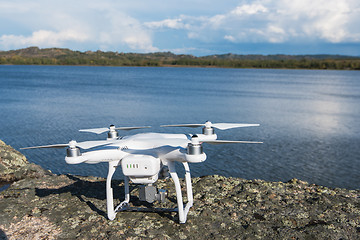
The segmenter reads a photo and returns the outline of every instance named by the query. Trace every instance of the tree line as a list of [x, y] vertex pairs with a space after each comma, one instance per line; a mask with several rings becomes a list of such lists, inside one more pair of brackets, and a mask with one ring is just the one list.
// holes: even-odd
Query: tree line
[[353, 57], [333, 55], [309, 55], [305, 56], [277, 55], [268, 56], [258, 55], [236, 55], [232, 54], [216, 55], [201, 57], [197, 57], [190, 55], [177, 55], [169, 52], [159, 53], [151, 53], [147, 54], [131, 53], [104, 52], [100, 51], [92, 52], [91, 51], [85, 52], [74, 51], [67, 49], [52, 48], [48, 49], [40, 49], [36, 47], [33, 47], [24, 49], [8, 51], [0, 51], [0, 64], [27, 65], [75, 65], [98, 66], [155, 66], [153, 67], [170, 66], [205, 67], [242, 68], [272, 68], [295, 69], [323, 69], [346, 70], [360, 70], [360, 57]]

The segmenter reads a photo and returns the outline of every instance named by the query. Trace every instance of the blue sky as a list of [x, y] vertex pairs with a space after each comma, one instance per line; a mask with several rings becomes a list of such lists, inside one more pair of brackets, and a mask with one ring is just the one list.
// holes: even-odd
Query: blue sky
[[198, 56], [227, 53], [244, 54], [336, 54], [360, 56], [360, 0], [227, 0], [223, 1], [205, 0], [135, 0], [131, 1], [115, 0], [11, 0], [0, 0], [0, 50], [8, 50], [36, 46], [41, 48], [54, 47], [68, 48], [81, 51], [94, 50], [125, 52], [147, 52], [170, 51], [177, 54], [192, 54]]

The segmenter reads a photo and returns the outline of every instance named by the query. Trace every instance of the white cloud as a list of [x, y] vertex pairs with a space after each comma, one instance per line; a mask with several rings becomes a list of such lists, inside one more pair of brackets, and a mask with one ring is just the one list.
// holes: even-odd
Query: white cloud
[[16, 48], [26, 46], [35, 46], [50, 47], [62, 45], [66, 42], [69, 41], [83, 42], [89, 39], [86, 35], [71, 30], [67, 30], [59, 32], [56, 32], [44, 30], [34, 31], [31, 36], [15, 35], [4, 35], [0, 36], [0, 45], [4, 46], [7, 48], [14, 47]]
[[231, 42], [267, 42], [272, 43], [297, 42], [329, 42], [333, 43], [346, 42], [360, 42], [360, 30], [357, 26], [360, 21], [360, 3], [356, 0], [295, 0], [291, 1], [285, 0], [262, 0], [252, 1], [248, 0], [237, 6], [227, 12], [210, 16], [195, 17], [182, 15], [181, 19], [177, 18], [154, 22], [146, 23], [145, 26], [164, 30], [166, 28], [187, 30], [187, 34], [188, 38], [215, 42], [224, 39]]
[[258, 13], [264, 13], [268, 11], [267, 8], [260, 4], [256, 3], [254, 4], [247, 4], [239, 6], [237, 6], [233, 11], [232, 9], [231, 14], [240, 15], [245, 15], [243, 14], [252, 15]]
[[355, 31], [349, 31], [360, 19], [360, 3], [356, 1], [350, 0], [339, 1], [333, 0], [319, 0], [315, 1], [311, 0], [294, 1], [290, 3], [284, 0], [278, 4], [283, 7], [279, 12], [280, 19], [276, 21], [272, 19], [278, 26], [284, 27], [292, 29], [292, 34], [296, 34], [296, 37], [308, 38], [322, 41], [323, 40], [334, 43], [339, 42], [354, 42], [359, 41], [359, 30]]
[[234, 37], [231, 35], [226, 35], [225, 34], [224, 39], [229, 41], [234, 42], [236, 41], [235, 37]]
[[102, 44], [106, 44], [110, 47], [114, 47], [117, 45], [125, 45], [132, 50], [151, 52], [158, 51], [158, 48], [154, 47], [152, 43], [152, 39], [151, 32], [145, 29], [139, 21], [119, 11], [114, 10], [110, 10], [103, 16], [105, 20], [103, 24], [99, 25], [97, 29], [94, 29], [93, 34], [96, 38], [97, 34], [101, 37], [97, 40]]
[[185, 28], [184, 23], [183, 25], [182, 19], [178, 18], [176, 19], [166, 19], [161, 21], [153, 22], [146, 22], [144, 25], [147, 27], [156, 29], [157, 28], [164, 28], [177, 29], [181, 29]]
[[[174, 2], [163, 0], [155, 1], [139, 0], [135, 1], [95, 0], [62, 0], [58, 1], [36, 0], [29, 1], [21, 0], [8, 1], [0, 0], [0, 50], [20, 48], [35, 45], [41, 47], [64, 47], [82, 50], [95, 50], [99, 48], [103, 50], [147, 52], [160, 51], [173, 47], [174, 51], [178, 49], [189, 49], [210, 43], [214, 46], [225, 42], [238, 43], [266, 43], [321, 42], [339, 43], [346, 42], [360, 43], [360, 29], [357, 25], [360, 21], [360, 2], [356, 0], [256, 0], [229, 1], [189, 0]], [[155, 42], [164, 45], [156, 46]]]
[[70, 1], [52, 2], [37, 0], [31, 2], [15, 1], [12, 3], [4, 3], [0, 2], [0, 18], [6, 18], [8, 25], [20, 26], [26, 30], [26, 33], [17, 34], [15, 33], [2, 33], [0, 25], [0, 49], [12, 49], [31, 46], [48, 47], [60, 47], [83, 46], [85, 50], [89, 50], [84, 46], [101, 46], [101, 50], [130, 51], [138, 51], [145, 52], [156, 51], [159, 49], [153, 46], [151, 31], [145, 28], [140, 21], [123, 12], [119, 4], [112, 1], [96, 2], [98, 1], [80, 1], [74, 2]]
[[180, 48], [166, 49], [162, 49], [162, 51], [167, 52], [169, 51], [176, 54], [188, 54], [189, 52], [196, 51], [202, 51], [202, 49], [200, 49], [191, 47], [189, 48]]
[[265, 36], [268, 38], [270, 43], [278, 43], [285, 42], [287, 37], [286, 35], [286, 31], [280, 27], [276, 26], [269, 25], [266, 31], [266, 32]]

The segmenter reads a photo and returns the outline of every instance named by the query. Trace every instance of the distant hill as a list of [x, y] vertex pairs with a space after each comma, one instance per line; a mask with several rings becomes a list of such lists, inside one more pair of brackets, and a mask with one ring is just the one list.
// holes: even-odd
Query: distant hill
[[116, 52], [90, 51], [83, 52], [70, 50], [65, 48], [47, 48], [41, 49], [37, 47], [30, 47], [22, 49], [6, 51], [0, 51], [0, 64], [15, 64], [22, 65], [26, 64], [39, 65], [79, 65], [102, 66], [177, 66], [210, 67], [250, 68], [279, 68], [302, 69], [341, 69], [360, 70], [360, 57], [336, 55], [242, 55], [229, 53], [227, 54], [213, 55], [198, 57], [191, 55], [176, 54], [169, 52], [141, 53], [120, 53]]
[[286, 55], [282, 54], [270, 55], [241, 55], [229, 53], [227, 54], [206, 56], [205, 58], [210, 58], [227, 59], [231, 59], [252, 60], [300, 60], [304, 59], [311, 60], [317, 60], [336, 59], [360, 59], [360, 57], [349, 56], [341, 55], [329, 55], [325, 54], [315, 55]]
[[95, 51], [88, 51], [84, 52], [76, 51], [64, 48], [47, 48], [41, 49], [37, 47], [28, 47], [28, 48], [6, 51], [0, 51], [0, 57], [5, 57], [18, 56], [32, 58], [50, 58], [73, 57], [90, 57], [97, 58], [95, 57], [110, 58], [118, 58], [127, 57], [152, 58], [156, 59], [161, 58], [169, 58], [188, 57], [193, 58], [193, 55], [177, 55], [170, 52], [141, 53], [122, 53], [107, 51], [109, 52], [104, 52], [99, 50], [94, 52]]

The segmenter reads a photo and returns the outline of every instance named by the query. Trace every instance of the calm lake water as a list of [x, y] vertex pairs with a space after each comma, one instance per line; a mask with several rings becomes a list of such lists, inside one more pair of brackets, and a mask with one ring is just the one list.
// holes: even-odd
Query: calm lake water
[[[143, 132], [199, 133], [202, 129], [182, 128], [160, 128], [159, 125], [164, 124], [216, 122], [260, 123], [261, 127], [242, 128], [217, 132], [219, 139], [264, 141], [264, 144], [240, 145], [203, 145], [209, 159], [203, 163], [190, 165], [193, 176], [215, 174], [252, 179], [261, 179], [275, 181], [285, 181], [296, 178], [320, 185], [360, 189], [360, 71], [274, 70], [197, 68], [92, 67], [54, 66], [0, 66], [0, 139], [16, 148], [38, 145], [65, 143], [73, 139], [79, 141], [105, 139], [105, 134], [99, 135], [77, 132], [83, 128], [107, 127], [111, 124], [118, 126], [150, 125], [154, 128], [119, 133], [123, 135]], [[67, 165], [64, 160], [65, 149], [20, 150], [32, 162], [37, 163], [55, 173], [103, 176], [107, 176], [107, 164], [87, 165], [89, 164]], [[117, 171], [116, 178], [122, 178], [121, 171]]]

